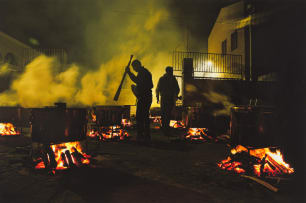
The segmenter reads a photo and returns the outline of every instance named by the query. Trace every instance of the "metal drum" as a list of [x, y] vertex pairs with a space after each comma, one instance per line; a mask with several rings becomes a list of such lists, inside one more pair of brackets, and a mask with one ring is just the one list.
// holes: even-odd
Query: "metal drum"
[[48, 107], [42, 108], [36, 108], [32, 109], [31, 116], [31, 129], [32, 141], [47, 144], [54, 144], [66, 142], [79, 141], [86, 139], [87, 125], [87, 110], [84, 108], [66, 108], [66, 106], [62, 104], [57, 104], [57, 106]]
[[93, 111], [96, 116], [96, 122], [98, 126], [106, 126], [117, 125], [121, 125], [122, 120], [123, 118], [128, 119], [130, 118], [130, 106], [97, 106], [93, 108]]
[[12, 123], [14, 126], [19, 127], [26, 127], [30, 125], [29, 121], [30, 115], [30, 109], [19, 107], [11, 107], [5, 106], [7, 107], [2, 106], [1, 108], [0, 106], [0, 123]]
[[277, 116], [275, 112], [275, 108], [270, 106], [236, 106], [231, 108], [231, 120], [230, 124], [231, 134], [231, 141], [233, 145], [241, 145], [255, 147], [262, 147], [275, 146], [279, 144], [279, 140], [278, 136], [279, 132], [277, 125]]

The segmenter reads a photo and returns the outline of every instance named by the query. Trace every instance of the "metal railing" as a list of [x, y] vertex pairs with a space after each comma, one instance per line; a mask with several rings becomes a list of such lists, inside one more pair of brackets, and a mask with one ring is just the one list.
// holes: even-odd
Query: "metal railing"
[[194, 77], [204, 77], [225, 78], [237, 78], [241, 79], [243, 77], [242, 62], [242, 55], [220, 54], [209, 53], [191, 52], [187, 52], [173, 51], [172, 62], [174, 71], [183, 71], [183, 58], [193, 58], [193, 69]]
[[37, 49], [27, 48], [25, 49], [23, 54], [24, 56], [23, 66], [25, 66], [29, 63], [34, 59], [40, 55], [43, 54], [47, 56], [54, 56], [58, 58], [59, 62], [63, 65], [67, 64], [67, 53], [65, 49], [59, 48], [39, 48]]

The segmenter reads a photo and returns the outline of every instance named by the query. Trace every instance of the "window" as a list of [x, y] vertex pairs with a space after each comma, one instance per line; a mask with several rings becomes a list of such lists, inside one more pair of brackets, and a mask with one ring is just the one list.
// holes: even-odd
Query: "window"
[[223, 40], [225, 41], [222, 41], [222, 54], [226, 54], [227, 50], [227, 40]]
[[238, 34], [236, 30], [235, 32], [231, 34], [231, 51], [235, 50], [238, 46]]
[[8, 55], [7, 53], [4, 59], [4, 62], [7, 63], [8, 63], [12, 65], [17, 65], [17, 63], [15, 57], [12, 53], [8, 53]]

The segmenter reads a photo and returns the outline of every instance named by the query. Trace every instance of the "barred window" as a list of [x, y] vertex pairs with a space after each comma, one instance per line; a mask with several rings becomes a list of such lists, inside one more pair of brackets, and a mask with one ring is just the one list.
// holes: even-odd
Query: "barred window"
[[231, 51], [235, 50], [238, 46], [238, 34], [236, 30], [235, 32], [231, 34]]
[[4, 62], [7, 63], [11, 64], [12, 65], [17, 65], [17, 62], [15, 57], [12, 53], [8, 53], [8, 55], [7, 53], [4, 59]]
[[227, 40], [223, 40], [225, 41], [222, 41], [222, 54], [226, 54], [227, 52]]

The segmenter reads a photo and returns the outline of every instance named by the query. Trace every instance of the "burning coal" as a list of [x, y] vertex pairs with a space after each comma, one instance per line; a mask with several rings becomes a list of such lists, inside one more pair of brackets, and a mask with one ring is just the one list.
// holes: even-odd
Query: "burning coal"
[[43, 151], [42, 156], [37, 160], [38, 162], [36, 166], [35, 167], [36, 169], [40, 169], [44, 168], [52, 170], [61, 170], [73, 167], [85, 165], [90, 163], [90, 159], [89, 161], [90, 156], [83, 152], [81, 146], [79, 142], [68, 142], [70, 143], [65, 143], [48, 146], [47, 145]]
[[281, 153], [279, 149], [274, 151], [269, 148], [251, 149], [238, 145], [237, 147], [232, 149], [229, 157], [217, 164], [219, 167], [225, 170], [234, 171], [238, 173], [242, 173], [253, 174], [257, 175], [258, 177], [271, 176], [278, 176], [286, 174], [292, 174], [295, 170], [288, 165], [283, 159], [283, 155]]
[[204, 141], [208, 139], [213, 139], [212, 137], [208, 135], [208, 130], [205, 128], [189, 128], [189, 129], [186, 136], [185, 135], [185, 139], [193, 141]]
[[185, 126], [183, 122], [184, 121], [170, 120], [170, 125], [169, 123], [170, 127], [175, 128], [185, 128]]
[[17, 131], [16, 131], [14, 126], [12, 125], [14, 124], [8, 123], [0, 123], [0, 135], [3, 136], [15, 135], [19, 135], [21, 134]]
[[106, 127], [103, 126], [101, 127], [97, 130], [92, 130], [88, 133], [88, 137], [94, 138], [98, 138], [98, 139], [103, 141], [114, 140], [125, 140], [129, 138], [130, 138], [130, 136], [127, 131], [120, 126], [116, 125], [112, 126]]
[[132, 122], [130, 120], [126, 119], [122, 119], [121, 124], [123, 127], [124, 128], [128, 128], [132, 127]]

